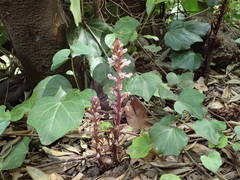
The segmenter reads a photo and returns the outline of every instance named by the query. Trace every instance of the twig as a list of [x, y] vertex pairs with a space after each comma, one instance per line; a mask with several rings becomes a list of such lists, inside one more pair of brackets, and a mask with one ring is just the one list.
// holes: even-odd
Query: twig
[[220, 28], [221, 23], [223, 19], [223, 17], [226, 12], [226, 10], [228, 6], [228, 0], [223, 0], [223, 1], [219, 9], [219, 14], [217, 14], [211, 25], [211, 29], [208, 36], [208, 49], [205, 58], [205, 73], [204, 71], [205, 79], [205, 85], [208, 81], [209, 75], [210, 65], [212, 61], [212, 55], [216, 41], [217, 35]]
[[208, 178], [212, 178], [212, 176], [206, 172], [206, 170], [199, 165], [191, 156], [187, 150], [184, 150], [184, 152], [187, 156], [192, 162], [193, 163], [197, 166], [197, 168], [205, 174]]

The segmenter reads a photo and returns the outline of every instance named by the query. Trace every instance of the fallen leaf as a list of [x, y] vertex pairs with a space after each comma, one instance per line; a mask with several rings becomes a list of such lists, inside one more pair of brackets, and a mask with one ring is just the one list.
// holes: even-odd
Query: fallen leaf
[[26, 167], [28, 173], [31, 177], [33, 180], [41, 180], [39, 179], [44, 180], [49, 180], [48, 176], [49, 178], [48, 174], [45, 173], [39, 169], [36, 169], [38, 168], [28, 166], [27, 169]]
[[148, 116], [144, 106], [143, 105], [136, 97], [132, 97], [127, 103], [125, 107], [124, 106], [124, 110], [128, 124], [135, 129], [144, 129], [149, 127], [149, 124], [147, 122]]
[[207, 91], [208, 91], [208, 87], [206, 86], [204, 82], [204, 78], [202, 77], [201, 77], [196, 81], [195, 85], [195, 88], [201, 92], [201, 93]]
[[41, 148], [48, 154], [55, 156], [64, 156], [73, 155], [73, 153], [69, 152], [63, 152], [55, 150], [45, 147]]
[[230, 97], [230, 93], [231, 95], [230, 90], [229, 86], [226, 86], [223, 91], [222, 98], [229, 99]]
[[52, 173], [51, 175], [50, 173], [48, 180], [65, 180], [61, 177], [63, 176], [60, 176], [60, 175], [56, 173]]
[[216, 100], [211, 102], [210, 102], [207, 107], [211, 109], [220, 109], [224, 107], [224, 106], [220, 101]]

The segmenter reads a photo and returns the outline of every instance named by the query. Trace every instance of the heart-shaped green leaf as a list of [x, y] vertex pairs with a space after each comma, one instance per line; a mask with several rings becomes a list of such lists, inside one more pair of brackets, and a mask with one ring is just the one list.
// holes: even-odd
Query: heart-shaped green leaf
[[149, 73], [144, 73], [140, 75], [136, 75], [129, 80], [126, 88], [131, 94], [140, 96], [144, 98], [144, 100], [149, 101], [150, 99], [154, 94], [158, 88], [160, 83], [162, 82], [161, 77], [156, 74], [153, 72], [147, 72]]
[[0, 107], [0, 122], [10, 121], [11, 117], [11, 115], [9, 111], [8, 110], [6, 111], [5, 112], [6, 106], [2, 105]]
[[188, 89], [184, 89], [178, 97], [177, 100], [174, 105], [174, 108], [177, 113], [182, 114], [184, 110], [185, 111], [189, 112], [192, 116], [197, 118], [202, 119], [206, 112], [206, 110], [202, 104], [203, 101], [205, 96], [203, 94], [198, 91], [194, 89], [186, 88]]
[[59, 51], [53, 56], [53, 62], [51, 68], [52, 71], [56, 70], [58, 68], [62, 65], [69, 59], [70, 51], [69, 49], [63, 49]]
[[216, 151], [212, 151], [214, 152], [211, 152], [207, 155], [209, 156], [204, 155], [200, 157], [201, 161], [206, 168], [213, 172], [217, 172], [219, 168], [222, 164], [222, 160], [220, 154]]
[[132, 145], [128, 148], [127, 152], [130, 156], [132, 158], [142, 158], [146, 157], [149, 153], [149, 152], [152, 148], [151, 143], [151, 141], [148, 134], [143, 134], [145, 135], [142, 135], [134, 139], [133, 140]]
[[205, 138], [211, 142], [212, 143], [216, 145], [219, 143], [219, 139], [221, 136], [221, 131], [224, 131], [226, 128], [226, 124], [223, 122], [215, 120], [211, 120], [203, 119], [204, 120], [199, 120], [195, 122], [192, 126], [197, 135]]
[[138, 27], [139, 23], [137, 20], [129, 16], [125, 16], [125, 17], [120, 18], [115, 25], [113, 31], [116, 37], [120, 39], [125, 46], [129, 41], [133, 41], [137, 38], [136, 35], [136, 28]]
[[187, 145], [188, 141], [188, 137], [183, 130], [173, 127], [165, 125], [163, 125], [160, 121], [159, 123], [155, 123], [151, 128], [149, 132], [150, 137], [153, 144], [157, 151], [164, 154], [165, 155], [179, 155], [183, 148]]
[[30, 140], [30, 138], [26, 137], [24, 137], [22, 141], [18, 143], [15, 147], [13, 147], [9, 154], [5, 158], [0, 161], [0, 170], [5, 170], [14, 169], [21, 166], [22, 163], [24, 162], [26, 154], [28, 153], [28, 148]]
[[47, 145], [51, 144], [51, 143], [60, 138], [70, 131], [77, 129], [80, 125], [86, 108], [91, 106], [90, 100], [93, 95], [95, 95], [94, 91], [87, 89], [79, 93], [79, 90], [75, 90], [69, 93], [61, 98], [55, 97], [44, 97], [38, 100], [30, 112], [27, 123], [36, 129], [40, 137], [41, 144]]
[[184, 23], [180, 21], [174, 21], [170, 26], [169, 31], [165, 34], [164, 39], [166, 45], [176, 51], [190, 49], [190, 46], [196, 42], [201, 42], [203, 41], [201, 37], [200, 36], [196, 34], [191, 32], [184, 28]]
[[171, 65], [173, 69], [183, 69], [193, 71], [199, 68], [201, 65], [203, 59], [201, 55], [202, 54], [194, 53], [193, 51], [189, 50], [188, 51], [174, 52], [170, 55], [170, 57], [172, 61]]

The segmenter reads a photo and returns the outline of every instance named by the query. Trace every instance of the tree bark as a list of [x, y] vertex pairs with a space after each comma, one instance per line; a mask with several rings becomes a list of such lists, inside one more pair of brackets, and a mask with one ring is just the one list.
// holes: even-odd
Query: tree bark
[[66, 22], [64, 18], [63, 11], [60, 0], [0, 0], [0, 18], [4, 24], [8, 33], [10, 39], [13, 45], [14, 51], [16, 56], [20, 61], [24, 69], [28, 81], [32, 87], [36, 85], [40, 80], [47, 76], [51, 74], [50, 68], [52, 60], [53, 55], [59, 50], [66, 47], [65, 32], [64, 28]]

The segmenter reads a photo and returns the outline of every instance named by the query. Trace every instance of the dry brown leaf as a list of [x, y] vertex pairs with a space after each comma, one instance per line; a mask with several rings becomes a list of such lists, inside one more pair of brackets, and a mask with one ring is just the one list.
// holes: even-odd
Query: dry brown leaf
[[195, 88], [201, 92], [201, 93], [207, 91], [208, 91], [208, 87], [206, 86], [204, 82], [204, 78], [202, 77], [201, 77], [196, 81], [195, 85]]
[[45, 147], [41, 148], [48, 154], [55, 156], [64, 156], [73, 155], [73, 153], [69, 152], [63, 152], [55, 150]]
[[222, 98], [229, 99], [231, 95], [229, 86], [226, 86], [223, 91]]
[[63, 176], [60, 176], [60, 175], [56, 173], [51, 173], [53, 174], [50, 174], [48, 179], [51, 180], [65, 180], [61, 177]]
[[210, 102], [207, 107], [211, 109], [220, 109], [224, 107], [224, 106], [220, 101], [216, 100], [211, 102]]
[[148, 116], [144, 106], [143, 105], [136, 97], [132, 97], [127, 103], [125, 107], [124, 106], [124, 110], [128, 124], [135, 129], [141, 129], [148, 128], [149, 126], [149, 124], [147, 122]]

